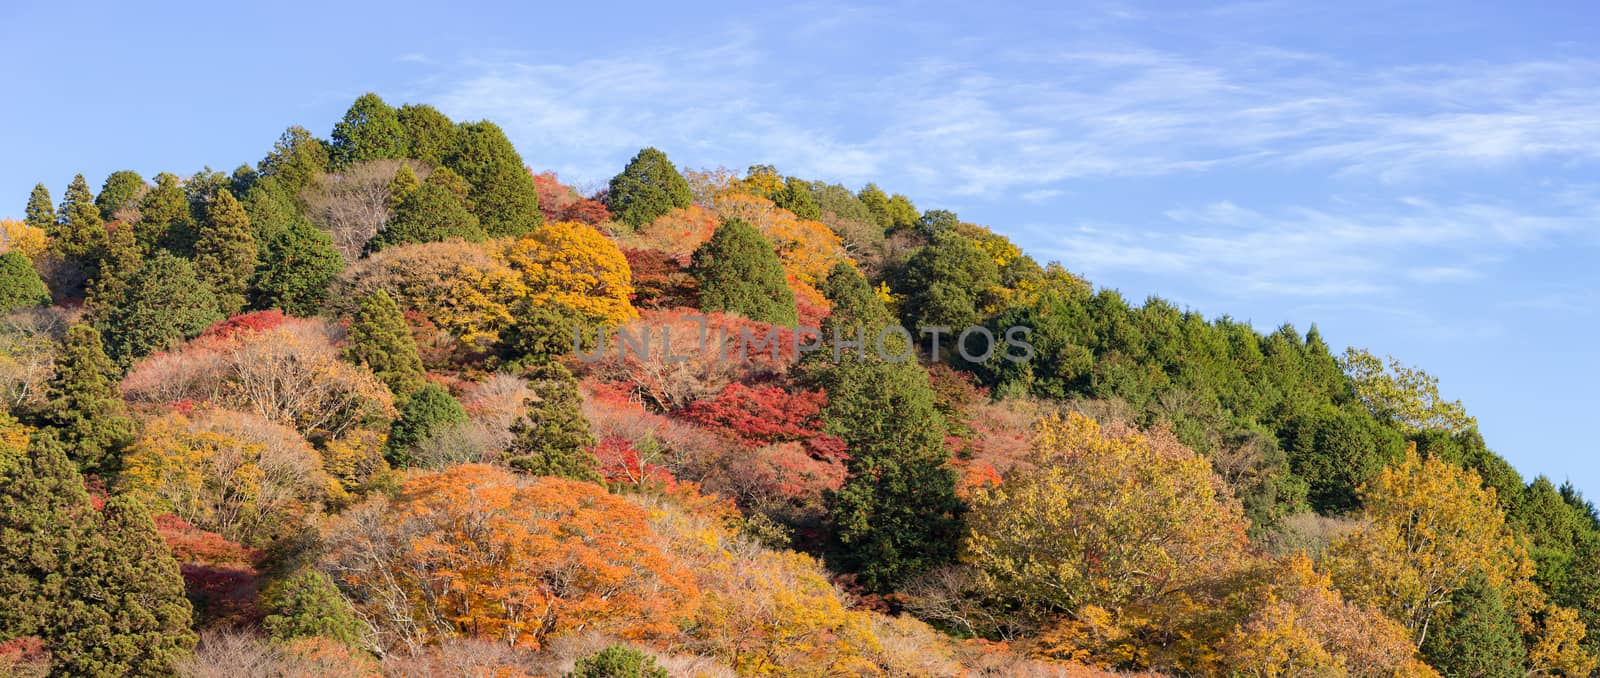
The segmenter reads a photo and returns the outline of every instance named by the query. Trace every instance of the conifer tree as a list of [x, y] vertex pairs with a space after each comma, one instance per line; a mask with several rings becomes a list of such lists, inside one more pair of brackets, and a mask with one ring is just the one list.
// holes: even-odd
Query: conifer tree
[[689, 206], [693, 199], [691, 189], [686, 181], [663, 152], [654, 148], [646, 148], [639, 151], [622, 171], [610, 180], [606, 201], [608, 208], [617, 220], [636, 228], [646, 225], [672, 209]]
[[388, 203], [391, 210], [398, 208], [408, 195], [420, 188], [421, 183], [409, 164], [403, 163], [395, 173], [389, 185], [389, 196]]
[[94, 197], [82, 174], [77, 174], [68, 188], [57, 214], [57, 223], [47, 231], [51, 238], [51, 250], [63, 260], [76, 263], [92, 276], [96, 256], [104, 243], [104, 226], [99, 209], [94, 203]]
[[555, 361], [536, 366], [530, 375], [533, 394], [526, 402], [524, 414], [512, 428], [514, 440], [506, 455], [507, 464], [519, 470], [536, 476], [554, 476], [583, 481], [599, 482], [598, 463], [591, 450], [596, 443], [581, 407], [582, 403], [577, 381], [565, 367]]
[[331, 579], [317, 570], [307, 568], [293, 574], [267, 588], [263, 596], [265, 606], [269, 613], [263, 620], [262, 627], [272, 639], [284, 641], [313, 637], [326, 638], [353, 647], [360, 641], [363, 625], [348, 601], [344, 599]]
[[341, 120], [332, 130], [331, 158], [335, 166], [344, 167], [354, 163], [368, 160], [406, 158], [406, 135], [395, 110], [376, 94], [369, 92], [357, 98]]
[[64, 604], [73, 592], [70, 574], [84, 542], [93, 532], [92, 508], [81, 477], [66, 454], [66, 449], [50, 430], [35, 431], [30, 437], [24, 428], [8, 414], [0, 410], [0, 564], [0, 642], [26, 636], [50, 637], [61, 623]]
[[56, 222], [56, 215], [49, 191], [42, 183], [38, 183], [32, 190], [25, 209], [25, 224], [40, 229], [48, 233], [54, 230]]
[[55, 372], [46, 389], [47, 405], [44, 421], [70, 449], [74, 461], [84, 473], [105, 473], [116, 469], [121, 451], [133, 440], [134, 428], [119, 389], [120, 371], [106, 354], [98, 331], [89, 324], [77, 324], [68, 329], [62, 354], [56, 361]]
[[199, 279], [190, 263], [165, 251], [159, 251], [146, 260], [130, 281], [125, 304], [107, 310], [96, 322], [108, 338], [107, 351], [119, 365], [127, 366], [134, 360], [156, 351], [167, 350], [192, 337], [223, 318], [209, 286]]
[[276, 231], [267, 238], [261, 253], [261, 264], [253, 281], [254, 303], [257, 308], [278, 308], [289, 314], [304, 317], [315, 315], [326, 300], [331, 282], [345, 267], [344, 259], [334, 247], [331, 237], [302, 218], [294, 218], [282, 229]]
[[350, 362], [365, 366], [387, 385], [397, 398], [405, 399], [425, 384], [425, 372], [417, 346], [398, 304], [384, 290], [379, 290], [359, 300], [357, 310], [348, 331], [348, 346], [344, 355]]
[[483, 229], [492, 237], [519, 236], [531, 232], [543, 223], [543, 215], [539, 208], [537, 188], [521, 157], [499, 127], [492, 122], [483, 121], [460, 125], [456, 148], [445, 158], [445, 165], [466, 180], [472, 188], [468, 199]]
[[74, 563], [75, 575], [71, 580], [75, 598], [69, 606], [71, 620], [50, 643], [57, 665], [67, 675], [98, 676], [173, 676], [179, 662], [191, 654], [197, 640], [192, 625], [192, 606], [185, 594], [185, 584], [178, 567], [145, 507], [129, 494], [111, 497], [99, 515], [98, 528]]
[[792, 327], [797, 321], [794, 296], [787, 284], [784, 269], [773, 248], [752, 225], [740, 219], [730, 219], [717, 228], [710, 239], [694, 253], [692, 268], [701, 288], [701, 304], [703, 310], [737, 313], [753, 320]]
[[783, 187], [772, 199], [777, 206], [788, 210], [801, 219], [818, 220], [822, 219], [822, 213], [812, 189], [807, 183], [794, 177], [786, 177], [784, 181]]
[[397, 111], [398, 120], [406, 136], [406, 144], [410, 157], [435, 166], [443, 164], [446, 157], [456, 146], [459, 133], [458, 126], [446, 116], [433, 107], [425, 104], [406, 104]]
[[189, 251], [195, 238], [195, 227], [181, 181], [176, 175], [164, 172], [157, 175], [155, 186], [145, 194], [140, 203], [140, 219], [134, 231], [142, 248], [147, 252], [162, 246], [181, 254]]
[[257, 164], [261, 178], [272, 177], [276, 179], [276, 187], [281, 194], [296, 201], [301, 192], [319, 175], [328, 171], [330, 167], [330, 155], [329, 144], [317, 138], [301, 126], [291, 126], [280, 137], [269, 154]]
[[0, 254], [0, 314], [7, 314], [20, 308], [49, 305], [51, 298], [49, 291], [35, 269], [31, 260], [20, 252], [13, 250]]
[[412, 463], [411, 451], [417, 445], [450, 428], [468, 422], [467, 412], [444, 388], [432, 383], [426, 383], [409, 396], [401, 412], [401, 416], [392, 424], [385, 446], [385, 457], [394, 468], [408, 468]]
[[623, 645], [610, 645], [593, 654], [580, 658], [566, 678], [668, 678], [670, 674], [667, 670], [659, 666], [654, 658], [634, 648]]
[[120, 223], [113, 223], [107, 232], [107, 244], [102, 254], [96, 277], [89, 282], [87, 293], [88, 306], [95, 314], [103, 314], [106, 310], [126, 303], [128, 285], [143, 263], [143, 253], [138, 242], [134, 226]]
[[250, 282], [258, 263], [257, 246], [253, 236], [248, 217], [243, 207], [227, 189], [221, 189], [207, 209], [207, 223], [195, 245], [195, 266], [197, 275], [211, 287], [219, 310], [225, 317], [236, 314], [245, 307]]
[[439, 242], [452, 238], [459, 238], [472, 242], [484, 241], [487, 237], [476, 216], [467, 206], [467, 187], [461, 177], [447, 168], [439, 168], [419, 187], [404, 196], [394, 210], [393, 216], [367, 244], [368, 251], [376, 251], [387, 246], [411, 243]]
[[138, 206], [146, 185], [143, 179], [138, 173], [131, 170], [119, 170], [108, 176], [95, 200], [103, 220], [108, 221], [116, 220], [118, 212]]
[[1429, 634], [1421, 649], [1430, 666], [1448, 676], [1470, 676], [1516, 678], [1524, 675], [1526, 652], [1522, 636], [1511, 613], [1506, 607], [1503, 594], [1487, 581], [1481, 573], [1467, 581], [1464, 587], [1451, 595], [1449, 616], [1437, 630]]

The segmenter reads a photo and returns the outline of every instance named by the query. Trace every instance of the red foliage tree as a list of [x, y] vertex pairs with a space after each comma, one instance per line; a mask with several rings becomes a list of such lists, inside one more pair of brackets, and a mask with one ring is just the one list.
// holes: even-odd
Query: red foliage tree
[[288, 319], [280, 310], [271, 309], [236, 315], [213, 325], [202, 332], [201, 337], [222, 340], [230, 339], [241, 334], [262, 332], [283, 325]]
[[544, 214], [547, 223], [566, 221], [577, 221], [593, 226], [609, 221], [611, 216], [605, 204], [596, 200], [582, 197], [572, 188], [560, 182], [555, 172], [533, 173], [534, 182], [539, 198], [540, 209]]
[[632, 272], [635, 294], [632, 300], [637, 308], [657, 308], [696, 307], [699, 303], [698, 281], [688, 269], [685, 257], [658, 250], [621, 248]]
[[258, 622], [264, 613], [257, 605], [261, 574], [256, 565], [265, 558], [265, 553], [228, 540], [217, 533], [199, 529], [173, 514], [155, 515], [157, 530], [179, 563], [188, 596], [194, 605], [199, 625], [243, 625]]
[[845, 444], [836, 437], [823, 433], [821, 410], [826, 403], [826, 394], [820, 390], [791, 393], [778, 386], [770, 385], [747, 386], [738, 382], [727, 385], [715, 398], [697, 401], [677, 412], [677, 416], [728, 436], [750, 447], [790, 442], [802, 443], [809, 454], [820, 459], [843, 460]]

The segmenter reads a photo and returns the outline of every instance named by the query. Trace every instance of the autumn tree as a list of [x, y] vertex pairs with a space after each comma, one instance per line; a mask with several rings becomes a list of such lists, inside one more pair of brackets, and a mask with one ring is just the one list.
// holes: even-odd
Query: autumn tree
[[348, 330], [348, 343], [344, 355], [347, 360], [366, 367], [389, 387], [396, 397], [405, 399], [422, 387], [425, 381], [425, 373], [417, 347], [398, 305], [386, 292], [379, 290], [363, 298]]
[[438, 384], [426, 383], [409, 396], [402, 409], [400, 416], [392, 425], [385, 447], [385, 456], [393, 467], [402, 468], [412, 466], [411, 452], [415, 446], [452, 427], [464, 424], [468, 421], [467, 413], [460, 403]]
[[607, 206], [618, 221], [635, 228], [648, 224], [672, 209], [687, 207], [693, 199], [689, 185], [664, 153], [654, 148], [644, 148], [632, 158], [623, 171], [611, 179], [606, 199]]
[[510, 268], [520, 274], [530, 304], [537, 307], [570, 309], [590, 324], [614, 327], [638, 317], [630, 301], [634, 290], [627, 260], [615, 243], [591, 226], [577, 222], [556, 222], [544, 224], [527, 236], [506, 244], [494, 253]]
[[520, 471], [539, 476], [553, 476], [585, 481], [599, 481], [598, 463], [590, 450], [596, 443], [583, 409], [576, 379], [559, 363], [551, 362], [536, 367], [530, 376], [533, 394], [526, 401], [524, 414], [511, 428], [514, 440], [506, 455], [507, 463]]
[[136, 215], [140, 200], [148, 187], [141, 176], [132, 170], [118, 170], [108, 176], [95, 200], [104, 221], [124, 220], [127, 216]]
[[322, 308], [333, 280], [344, 268], [344, 260], [335, 248], [329, 235], [302, 219], [289, 220], [286, 228], [276, 232], [266, 239], [260, 253], [261, 261], [251, 285], [254, 291], [254, 306], [258, 308], [279, 308], [291, 314], [304, 317], [314, 315]]
[[404, 185], [396, 186], [404, 175], [396, 173], [396, 182], [391, 184], [391, 196], [399, 196], [392, 216], [366, 245], [370, 252], [386, 246], [410, 243], [435, 242], [456, 238], [474, 242], [486, 239], [487, 235], [479, 224], [478, 217], [468, 208], [467, 199], [469, 188], [464, 180], [448, 168], [439, 168], [432, 173], [425, 182], [413, 190], [406, 191]]
[[100, 333], [90, 325], [78, 324], [67, 330], [64, 350], [56, 364], [55, 374], [46, 390], [47, 406], [44, 421], [58, 433], [59, 439], [73, 450], [73, 459], [84, 473], [113, 471], [119, 466], [119, 454], [132, 440], [134, 428], [118, 389], [120, 371], [107, 355], [102, 345]]
[[792, 326], [797, 322], [794, 295], [787, 285], [783, 268], [771, 246], [753, 226], [743, 220], [731, 219], [717, 228], [710, 241], [694, 252], [693, 270], [701, 288], [701, 306], [703, 310], [737, 313], [756, 321]]
[[35, 269], [31, 260], [19, 251], [13, 250], [0, 254], [0, 314], [8, 314], [21, 308], [50, 305], [51, 297], [49, 291]]
[[1375, 417], [1390, 419], [1400, 423], [1409, 430], [1437, 429], [1453, 433], [1476, 427], [1476, 420], [1467, 414], [1461, 401], [1443, 401], [1439, 393], [1438, 379], [1419, 369], [1407, 366], [1392, 357], [1382, 360], [1365, 350], [1349, 348], [1340, 360], [1340, 366], [1350, 378], [1358, 397]]
[[484, 230], [491, 236], [517, 236], [530, 232], [544, 222], [539, 207], [536, 187], [520, 156], [500, 128], [490, 121], [460, 124], [456, 147], [446, 156], [444, 164], [466, 180], [472, 186], [468, 199]]
[[216, 299], [218, 311], [224, 315], [233, 315], [244, 308], [249, 290], [249, 283], [258, 263], [258, 254], [248, 218], [242, 205], [226, 190], [221, 190], [207, 209], [206, 225], [195, 245], [195, 270], [200, 279], [209, 285]]
[[330, 157], [334, 165], [342, 167], [359, 161], [404, 158], [407, 154], [407, 136], [396, 111], [374, 93], [366, 93], [357, 98], [340, 122], [335, 125], [331, 134]]
[[199, 333], [221, 317], [216, 300], [208, 285], [200, 280], [189, 262], [162, 251], [147, 259], [131, 280], [125, 305], [108, 310], [99, 324], [110, 339], [106, 350], [119, 364], [128, 365], [134, 359], [156, 351], [168, 349]]
[[[316, 226], [329, 233], [337, 249], [349, 260], [355, 260], [366, 251], [368, 243], [393, 216], [391, 184], [400, 167], [412, 165], [412, 161], [390, 160], [370, 160], [346, 166], [337, 173], [316, 175], [300, 195], [305, 204], [305, 214]], [[412, 168], [414, 172], [427, 170], [418, 165]]]

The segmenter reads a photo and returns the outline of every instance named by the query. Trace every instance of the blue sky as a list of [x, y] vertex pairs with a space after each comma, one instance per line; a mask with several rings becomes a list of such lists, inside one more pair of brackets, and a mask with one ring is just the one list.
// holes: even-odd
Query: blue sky
[[334, 3], [128, 4], [7, 2], [1, 11], [0, 216], [20, 216], [29, 188], [42, 180], [57, 197], [75, 172], [96, 185], [115, 169], [188, 174], [206, 165], [225, 170], [259, 159], [290, 123], [324, 134], [357, 94], [374, 90], [392, 102], [429, 102], [457, 119], [489, 118], [503, 124], [529, 164], [582, 185], [600, 185], [641, 146], [658, 145], [683, 167], [774, 165], [788, 173], [858, 185], [870, 180], [1011, 236], [1041, 260], [1052, 259], [1136, 300], [1155, 293], [1214, 317], [1224, 313], [1264, 328], [1317, 323], [1330, 343], [1395, 355], [1438, 376], [1446, 397], [1463, 399], [1492, 446], [1529, 475], [1544, 473], [1600, 496], [1600, 448], [1588, 428], [1600, 405], [1600, 315], [1600, 42], [1600, 6], [1592, 3], [1410, 3], [1346, 2], [1336, 8], [1267, 1], [1219, 5], [1102, 3], [837, 5], [640, 3], [603, 9], [394, 2], [346, 9]]

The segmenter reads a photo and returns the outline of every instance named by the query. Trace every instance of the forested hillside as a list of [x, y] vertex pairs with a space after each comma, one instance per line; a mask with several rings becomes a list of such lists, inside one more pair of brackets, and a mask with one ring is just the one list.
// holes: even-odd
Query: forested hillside
[[323, 136], [291, 126], [259, 161], [225, 172], [112, 173], [96, 190], [85, 176], [33, 190], [23, 219], [0, 222], [0, 676], [1103, 676], [1591, 676], [1600, 641], [1600, 514], [1574, 487], [1522, 477], [1478, 436], [1475, 420], [1424, 371], [1390, 358], [1327, 346], [1315, 328], [1270, 331], [1151, 298], [1137, 305], [1068, 271], [1072, 261], [1041, 265], [996, 231], [870, 184], [856, 189], [787, 175], [769, 165], [693, 171], [646, 147], [604, 185], [581, 191], [538, 169], [539, 148], [516, 149], [494, 122], [455, 122], [429, 105], [393, 106], [367, 93]]

